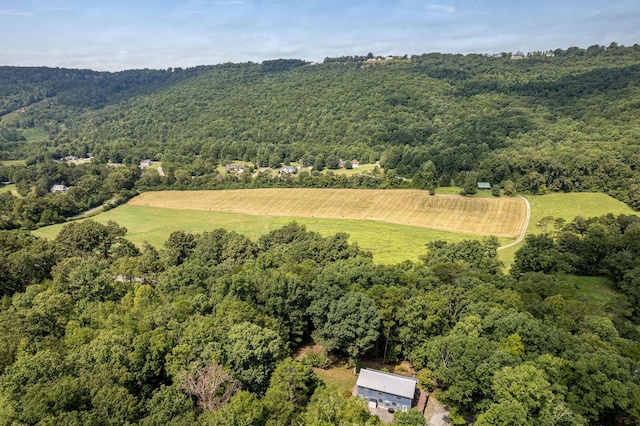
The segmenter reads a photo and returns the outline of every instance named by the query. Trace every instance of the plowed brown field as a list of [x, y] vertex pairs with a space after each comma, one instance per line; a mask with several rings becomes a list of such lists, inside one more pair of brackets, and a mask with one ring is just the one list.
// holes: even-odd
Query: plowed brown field
[[430, 196], [427, 191], [413, 190], [308, 189], [251, 189], [246, 190], [188, 191], [169, 191], [147, 192], [130, 200], [128, 204], [188, 210], [203, 210], [241, 213], [255, 215], [288, 216], [379, 221], [455, 232], [513, 238], [519, 235], [525, 223], [526, 205], [522, 199], [506, 197], [494, 198], [472, 198], [453, 195], [440, 195]]

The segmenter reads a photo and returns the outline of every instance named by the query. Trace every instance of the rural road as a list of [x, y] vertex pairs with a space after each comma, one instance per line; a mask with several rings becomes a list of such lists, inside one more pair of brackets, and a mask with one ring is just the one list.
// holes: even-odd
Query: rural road
[[105, 205], [101, 205], [83, 212], [77, 215], [70, 217], [71, 220], [79, 219], [92, 214], [101, 210], [103, 210], [104, 206]]
[[516, 240], [508, 244], [501, 246], [496, 250], [500, 250], [512, 247], [520, 243], [524, 238], [530, 221], [531, 213], [531, 209], [529, 201], [523, 196], [518, 196], [526, 203], [526, 216], [524, 225], [520, 234]]

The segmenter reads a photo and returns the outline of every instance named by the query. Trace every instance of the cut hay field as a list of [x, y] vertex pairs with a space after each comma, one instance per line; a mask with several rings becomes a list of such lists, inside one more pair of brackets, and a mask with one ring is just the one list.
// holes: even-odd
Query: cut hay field
[[144, 193], [130, 201], [128, 205], [187, 210], [201, 210], [263, 216], [278, 216], [382, 222], [444, 231], [482, 236], [494, 235], [505, 238], [515, 238], [524, 226], [526, 207], [524, 202], [517, 198], [468, 198], [452, 195], [442, 195], [430, 196], [427, 191], [411, 190], [308, 189], [253, 189], [248, 190], [194, 191], [165, 191]]

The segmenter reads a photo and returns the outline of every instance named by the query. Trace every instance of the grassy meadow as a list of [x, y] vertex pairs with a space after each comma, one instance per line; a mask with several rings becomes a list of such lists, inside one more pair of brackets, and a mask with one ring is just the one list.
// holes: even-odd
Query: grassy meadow
[[[406, 223], [394, 223], [373, 219], [370, 211], [362, 208], [358, 197], [365, 197], [363, 204], [380, 203], [375, 190], [318, 190], [325, 193], [322, 197], [306, 192], [293, 192], [288, 196], [281, 190], [266, 190], [155, 192], [145, 193], [124, 205], [91, 218], [102, 223], [112, 220], [128, 228], [127, 237], [136, 244], [149, 243], [160, 248], [172, 231], [179, 230], [198, 233], [218, 228], [226, 228], [247, 236], [253, 240], [294, 220], [323, 235], [343, 232], [350, 235], [350, 241], [373, 253], [376, 263], [391, 264], [407, 260], [417, 261], [425, 252], [425, 243], [440, 239], [453, 242], [482, 237], [480, 233], [469, 232], [464, 217], [453, 215], [455, 207], [464, 213], [464, 204], [445, 204], [449, 230], [441, 230], [429, 228], [436, 220], [432, 217], [427, 219], [427, 212], [418, 210], [410, 214], [405, 211], [411, 206], [420, 206], [413, 191], [381, 191], [393, 208], [385, 210], [388, 221], [401, 212]], [[528, 196], [532, 211], [527, 233], [540, 233], [546, 230], [536, 224], [546, 217], [563, 218], [568, 221], [579, 215], [586, 216], [602, 215], [610, 212], [616, 214], [635, 214], [628, 206], [604, 194], [592, 193], [555, 193], [542, 196]], [[467, 198], [442, 196], [427, 198], [425, 200], [457, 200], [479, 202], [495, 200], [516, 202], [517, 198], [501, 197]], [[37, 235], [54, 239], [63, 224], [34, 230]], [[508, 269], [519, 246], [498, 251], [500, 256]], [[322, 211], [331, 213], [335, 217], [319, 217]], [[512, 239], [500, 238], [503, 245]], [[453, 224], [462, 223], [456, 232]], [[275, 210], [278, 205], [282, 206], [278, 215]], [[403, 197], [407, 200], [401, 201], [395, 197]], [[317, 204], [309, 202], [313, 197]]]
[[[350, 241], [358, 244], [360, 248], [372, 252], [377, 263], [392, 264], [407, 260], [417, 261], [426, 251], [425, 243], [436, 240], [458, 241], [471, 238], [482, 238], [478, 236], [372, 221], [328, 219], [288, 216], [260, 216], [227, 212], [220, 212], [197, 210], [182, 210], [147, 206], [123, 205], [90, 218], [102, 223], [112, 220], [129, 229], [126, 237], [136, 244], [141, 244], [145, 241], [160, 248], [174, 230], [182, 230], [194, 233], [200, 233], [218, 228], [233, 230], [254, 240], [260, 236], [281, 227], [294, 220], [307, 226], [308, 230], [319, 232], [325, 236], [341, 232], [350, 234]], [[55, 238], [63, 224], [59, 224], [35, 230], [34, 234], [51, 239]]]
[[[611, 212], [615, 215], [624, 214], [639, 214], [627, 205], [603, 193], [554, 193], [538, 196], [526, 195], [531, 205], [531, 217], [527, 230], [527, 234], [537, 234], [545, 232], [551, 233], [554, 231], [552, 221], [545, 228], [543, 219], [548, 217], [561, 218], [568, 222], [572, 221], [576, 216], [593, 217], [605, 215]], [[500, 257], [508, 268], [513, 261], [515, 253], [522, 245], [521, 244], [499, 251]]]
[[0, 185], [0, 193], [10, 192], [13, 193], [16, 191], [16, 187], [15, 184], [12, 184], [8, 185]]
[[0, 160], [0, 164], [4, 165], [5, 166], [14, 166], [12, 165], [20, 166], [25, 165], [25, 160]]

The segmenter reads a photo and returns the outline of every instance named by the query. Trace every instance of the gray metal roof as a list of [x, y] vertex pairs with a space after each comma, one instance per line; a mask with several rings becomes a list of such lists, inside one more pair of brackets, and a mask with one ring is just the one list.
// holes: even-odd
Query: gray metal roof
[[413, 399], [417, 381], [416, 379], [376, 370], [365, 369], [361, 369], [357, 381], [357, 386], [396, 395]]

